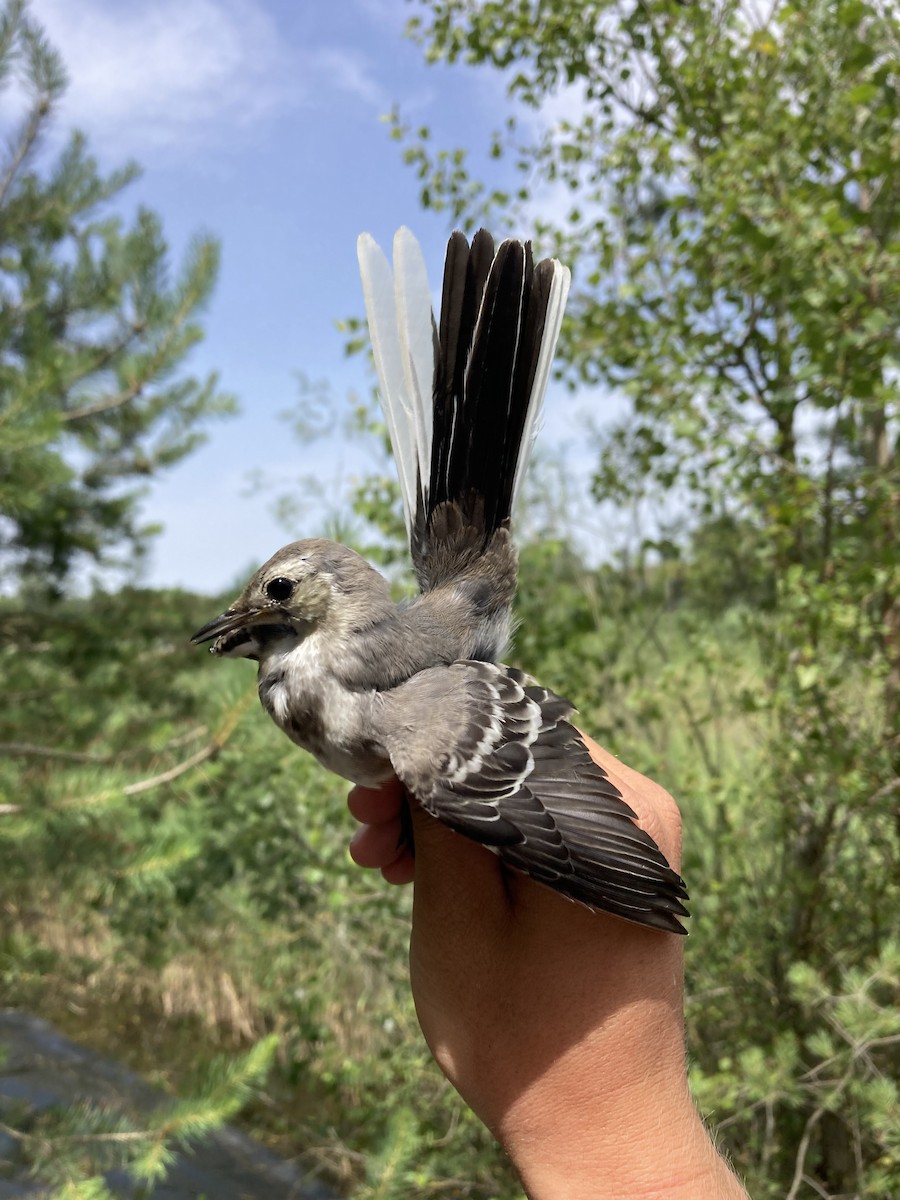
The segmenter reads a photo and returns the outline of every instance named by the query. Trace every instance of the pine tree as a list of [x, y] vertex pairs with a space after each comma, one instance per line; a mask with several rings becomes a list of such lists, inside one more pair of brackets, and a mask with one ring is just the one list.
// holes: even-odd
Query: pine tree
[[153, 212], [140, 208], [129, 227], [111, 206], [138, 173], [134, 163], [102, 176], [82, 134], [75, 133], [55, 160], [42, 153], [42, 142], [67, 83], [62, 60], [29, 14], [24, 0], [7, 0], [0, 12], [0, 88], [25, 98], [17, 128], [9, 129], [0, 161], [0, 578], [32, 580], [60, 587], [79, 559], [106, 565], [143, 549], [149, 531], [138, 524], [138, 483], [178, 461], [201, 441], [200, 422], [233, 407], [214, 375], [202, 380], [183, 373], [184, 359], [203, 335], [197, 318], [214, 287], [220, 254], [215, 239], [196, 238], [178, 271], [171, 272], [160, 220]]
[[[234, 407], [214, 375], [199, 380], [185, 371], [185, 359], [203, 335], [198, 317], [215, 284], [220, 250], [214, 238], [196, 238], [178, 269], [171, 271], [160, 219], [141, 208], [129, 225], [113, 210], [138, 169], [132, 164], [104, 176], [78, 132], [55, 157], [42, 144], [67, 83], [63, 63], [21, 0], [0, 2], [0, 87], [20, 105], [18, 125], [6, 123], [0, 159], [0, 670], [6, 698], [0, 723], [0, 892], [7, 919], [0, 965], [0, 987], [19, 973], [17, 954], [26, 944], [65, 972], [74, 956], [51, 951], [31, 918], [59, 906], [78, 928], [112, 928], [121, 916], [123, 946], [159, 940], [179, 870], [197, 854], [189, 823], [180, 804], [165, 805], [165, 787], [217, 753], [235, 725], [232, 716], [212, 735], [196, 720], [197, 698], [180, 667], [190, 652], [184, 636], [207, 608], [178, 593], [149, 594], [131, 587], [78, 599], [70, 582], [82, 564], [128, 567], [138, 562], [151, 532], [139, 522], [140, 483], [186, 456], [202, 439], [202, 422]], [[209, 1068], [194, 1094], [137, 1122], [127, 1114], [86, 1104], [47, 1114], [34, 1128], [8, 1127], [42, 1184], [71, 1199], [111, 1197], [103, 1173], [118, 1164], [147, 1190], [166, 1173], [175, 1147], [199, 1139], [232, 1117], [268, 1070], [276, 1044], [267, 1038], [240, 1059]]]

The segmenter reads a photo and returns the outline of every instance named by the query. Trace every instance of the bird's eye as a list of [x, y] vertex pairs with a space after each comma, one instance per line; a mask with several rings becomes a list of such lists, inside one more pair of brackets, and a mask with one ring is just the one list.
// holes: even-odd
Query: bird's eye
[[266, 594], [269, 598], [277, 603], [282, 603], [290, 597], [293, 591], [294, 585], [293, 581], [285, 577], [276, 577], [267, 583], [265, 589]]

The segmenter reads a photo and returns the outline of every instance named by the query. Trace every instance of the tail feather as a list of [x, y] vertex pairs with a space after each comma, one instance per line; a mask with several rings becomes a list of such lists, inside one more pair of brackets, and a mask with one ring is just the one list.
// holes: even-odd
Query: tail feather
[[533, 264], [530, 242], [506, 241], [496, 251], [490, 234], [481, 229], [469, 245], [463, 234], [454, 232], [447, 247], [439, 328], [435, 330], [421, 249], [409, 230], [401, 229], [394, 240], [394, 280], [384, 255], [367, 233], [359, 237], [358, 254], [381, 397], [398, 469], [413, 558], [421, 581], [432, 576], [426, 563], [437, 524], [447, 524], [443, 506], [453, 504], [472, 533], [464, 539], [467, 554], [487, 545], [493, 533], [509, 524], [533, 442], [558, 337], [570, 279], [569, 270], [553, 259]]
[[446, 373], [462, 381], [440, 416], [441, 426], [436, 439], [442, 442], [447, 468], [433, 478], [427, 499], [427, 520], [443, 502], [457, 502], [471, 521], [476, 505], [484, 525], [484, 540], [509, 517], [502, 500], [507, 458], [516, 454], [515, 446], [521, 399], [517, 391], [528, 282], [528, 256], [522, 243], [504, 242], [494, 257], [479, 305], [470, 345], [457, 345], [457, 360]]
[[[452, 408], [453, 398], [462, 395], [465, 369], [472, 343], [485, 286], [495, 254], [493, 240], [488, 232], [481, 229], [476, 235], [470, 248], [464, 235], [457, 231], [451, 236], [446, 253], [441, 304], [438, 356], [435, 366], [434, 404], [436, 425], [440, 416]], [[433, 472], [433, 478], [440, 478], [440, 472]]]
[[506, 241], [494, 252], [492, 238], [483, 230], [476, 235], [470, 248], [460, 232], [451, 237], [445, 265], [438, 356], [435, 372], [434, 435], [431, 475], [424, 516], [427, 524], [441, 504], [452, 501], [467, 510], [481, 497], [485, 539], [510, 520], [522, 474], [531, 449], [559, 332], [570, 277], [567, 269], [552, 259], [533, 264], [530, 242]]
[[432, 400], [435, 354], [435, 331], [427, 273], [421, 248], [409, 229], [402, 227], [396, 233], [394, 241], [394, 271], [397, 317], [406, 390], [412, 412], [417, 466], [416, 501], [427, 481], [431, 465], [432, 423]]
[[393, 277], [386, 257], [371, 235], [364, 233], [358, 238], [357, 251], [374, 360], [379, 381], [381, 399], [398, 473], [407, 527], [411, 529], [417, 507], [419, 491], [418, 451], [414, 441], [416, 424], [413, 414], [413, 402], [407, 390]]
[[537, 435], [539, 419], [560, 332], [571, 282], [571, 271], [557, 260], [543, 260], [536, 266], [534, 283], [535, 301], [532, 308], [536, 325], [528, 334], [526, 343], [532, 347], [534, 362], [529, 378], [528, 393], [530, 400], [521, 437], [519, 459], [514, 474], [510, 510], [515, 506], [524, 472]]

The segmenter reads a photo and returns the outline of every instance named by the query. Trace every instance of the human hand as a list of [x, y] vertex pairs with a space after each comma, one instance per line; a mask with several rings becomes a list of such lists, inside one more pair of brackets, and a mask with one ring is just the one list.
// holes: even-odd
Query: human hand
[[[682, 939], [583, 908], [506, 867], [485, 848], [452, 832], [412, 803], [416, 858], [399, 845], [403, 788], [396, 780], [379, 790], [355, 788], [348, 799], [352, 814], [364, 824], [351, 842], [351, 854], [358, 865], [379, 868], [390, 883], [415, 882], [410, 959], [411, 982], [420, 1024], [435, 1059], [459, 1093], [507, 1149], [530, 1196], [538, 1200], [636, 1196], [728, 1200], [746, 1195], [715, 1151], [689, 1098], [684, 1064]], [[681, 821], [675, 801], [661, 788], [585, 738], [592, 755], [607, 772], [676, 870], [680, 865]]]

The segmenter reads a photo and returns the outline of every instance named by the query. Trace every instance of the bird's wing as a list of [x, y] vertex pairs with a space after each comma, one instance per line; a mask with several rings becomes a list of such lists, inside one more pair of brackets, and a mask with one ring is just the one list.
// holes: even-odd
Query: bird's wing
[[383, 698], [387, 710], [382, 733], [396, 773], [429, 813], [460, 833], [492, 848], [503, 861], [568, 897], [638, 923], [672, 932], [685, 933], [677, 917], [687, 916], [685, 885], [652, 840], [635, 822], [635, 814], [601, 768], [593, 762], [577, 730], [567, 720], [573, 710], [567, 702], [515, 670], [491, 663], [466, 662], [422, 672]]
[[435, 356], [432, 309], [424, 261], [417, 241], [408, 229], [400, 228], [395, 237], [393, 274], [384, 253], [371, 236], [365, 232], [358, 238], [357, 251], [370, 336], [379, 384], [379, 393], [398, 470], [407, 531], [411, 538], [416, 513], [422, 506], [422, 490], [427, 484], [431, 460], [432, 394]]

